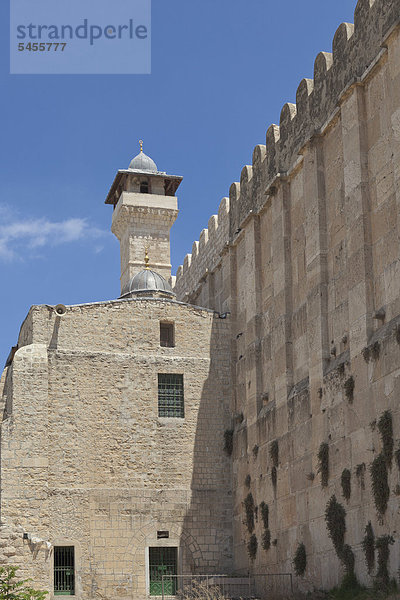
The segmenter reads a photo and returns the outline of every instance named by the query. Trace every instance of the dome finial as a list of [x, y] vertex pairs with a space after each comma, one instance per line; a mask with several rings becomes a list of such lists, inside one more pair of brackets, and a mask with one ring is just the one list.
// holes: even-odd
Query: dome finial
[[139, 140], [140, 147], [140, 151], [138, 155], [132, 160], [129, 166], [129, 169], [145, 172], [154, 173], [158, 173], [157, 165], [155, 163], [151, 158], [144, 153], [143, 148], [143, 140]]
[[148, 249], [149, 248], [145, 247], [145, 261], [144, 259], [145, 265], [145, 269], [148, 270], [149, 270], [149, 262]]

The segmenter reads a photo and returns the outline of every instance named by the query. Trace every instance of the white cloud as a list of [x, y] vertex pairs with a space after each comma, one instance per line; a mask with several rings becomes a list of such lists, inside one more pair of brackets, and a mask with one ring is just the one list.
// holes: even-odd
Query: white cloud
[[6, 205], [0, 205], [0, 260], [7, 261], [20, 258], [23, 254], [23, 249], [32, 249], [55, 246], [62, 244], [77, 242], [83, 240], [92, 240], [105, 235], [105, 232], [95, 227], [89, 225], [86, 219], [80, 218], [72, 218], [61, 221], [51, 221], [45, 218], [40, 218], [22, 219], [12, 213]]

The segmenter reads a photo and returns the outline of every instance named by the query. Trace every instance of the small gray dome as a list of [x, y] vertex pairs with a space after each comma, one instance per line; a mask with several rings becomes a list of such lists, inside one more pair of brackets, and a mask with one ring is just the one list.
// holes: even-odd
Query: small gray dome
[[156, 163], [148, 156], [142, 151], [130, 162], [129, 168], [134, 170], [151, 172], [156, 174], [158, 171]]
[[123, 292], [122, 296], [147, 292], [160, 292], [169, 296], [175, 296], [174, 292], [173, 292], [169, 283], [160, 275], [156, 272], [149, 269], [144, 269], [132, 277], [132, 278], [127, 287]]

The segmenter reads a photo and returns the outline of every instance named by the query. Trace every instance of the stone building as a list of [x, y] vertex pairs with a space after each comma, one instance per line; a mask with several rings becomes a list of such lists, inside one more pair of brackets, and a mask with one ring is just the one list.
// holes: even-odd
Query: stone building
[[[243, 168], [239, 182], [232, 184], [228, 198], [223, 198], [217, 215], [212, 216], [177, 273], [175, 289], [178, 299], [231, 313], [232, 400], [234, 521], [233, 530], [235, 570], [293, 572], [293, 558], [299, 545], [304, 544], [307, 557], [306, 573], [296, 584], [334, 587], [343, 575], [346, 558], [340, 546], [336, 553], [325, 522], [325, 509], [333, 494], [346, 512], [347, 565], [354, 558], [357, 577], [370, 584], [362, 548], [366, 525], [371, 522], [375, 538], [391, 534], [396, 542], [390, 546], [389, 572], [397, 578], [400, 561], [399, 460], [395, 463], [393, 453], [400, 445], [400, 64], [400, 3], [396, 0], [359, 0], [355, 9], [354, 24], [342, 23], [334, 35], [332, 53], [321, 52], [315, 59], [314, 80], [303, 79], [297, 89], [296, 104], [284, 104], [279, 126], [271, 125], [266, 134], [266, 144], [255, 146], [252, 164]], [[266, 529], [260, 515], [252, 533], [244, 522], [244, 500], [269, 507], [269, 523]], [[249, 562], [247, 546], [253, 534], [259, 542], [255, 559]], [[273, 542], [267, 551], [262, 546], [264, 533]], [[377, 487], [377, 499], [372, 492], [372, 483]]]
[[[33, 577], [35, 584], [58, 594], [67, 594], [82, 598], [138, 598], [161, 594], [162, 574], [226, 572], [232, 569], [231, 513], [232, 505], [230, 462], [220, 445], [230, 421], [230, 323], [212, 310], [177, 301], [169, 282], [171, 277], [169, 231], [178, 213], [175, 193], [181, 179], [158, 171], [153, 161], [141, 152], [126, 170], [119, 170], [106, 201], [114, 205], [112, 229], [121, 241], [121, 296], [118, 300], [73, 306], [33, 306], [21, 328], [18, 344], [9, 357], [2, 380], [4, 409], [1, 433], [1, 561], [23, 566], [22, 574]], [[168, 582], [166, 592], [173, 592], [173, 582]]]
[[[252, 164], [245, 168], [178, 270], [175, 282], [170, 270], [169, 231], [177, 215], [176, 193], [181, 178], [162, 173], [142, 151], [127, 170], [119, 171], [105, 202], [114, 206], [112, 229], [121, 242], [121, 299], [68, 307], [35, 306], [30, 310], [2, 377], [4, 415], [1, 430], [1, 560], [21, 564], [38, 584], [54, 591], [54, 580], [73, 554], [74, 594], [81, 598], [138, 598], [159, 592], [159, 573], [292, 573], [297, 548], [305, 547], [306, 572], [294, 580], [298, 588], [333, 587], [353, 565], [358, 578], [368, 584], [376, 573], [376, 562], [367, 570], [363, 545], [367, 525], [373, 547], [393, 536], [387, 568], [396, 577], [400, 560], [400, 261], [400, 6], [398, 0], [358, 0], [353, 24], [342, 23], [334, 36], [332, 54], [323, 52], [316, 57], [313, 80], [303, 79], [296, 92], [296, 103], [283, 106], [279, 126], [269, 126], [265, 145], [255, 146]], [[325, 514], [334, 497], [345, 515], [345, 537], [333, 544]], [[223, 451], [224, 439], [232, 439], [232, 455]]]

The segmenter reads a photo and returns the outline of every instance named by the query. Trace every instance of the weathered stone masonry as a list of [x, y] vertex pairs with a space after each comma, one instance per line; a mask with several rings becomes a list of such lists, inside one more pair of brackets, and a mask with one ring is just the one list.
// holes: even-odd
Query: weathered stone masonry
[[[392, 533], [397, 541], [390, 549], [390, 572], [396, 576], [400, 557], [398, 499], [394, 491], [399, 483], [399, 470], [393, 465], [389, 471], [390, 501], [382, 523], [377, 518], [372, 495], [369, 468], [383, 444], [374, 424], [386, 409], [392, 412], [395, 445], [400, 441], [399, 386], [400, 349], [395, 335], [400, 316], [399, 238], [400, 162], [400, 4], [392, 0], [361, 0], [356, 6], [353, 24], [342, 23], [334, 37], [332, 54], [321, 52], [315, 60], [314, 79], [303, 79], [296, 92], [296, 103], [283, 106], [279, 127], [271, 124], [266, 135], [266, 145], [255, 146], [252, 165], [243, 167], [240, 182], [231, 184], [229, 198], [225, 198], [178, 271], [175, 288], [178, 298], [221, 311], [230, 311], [233, 395], [231, 408], [234, 433], [234, 561], [236, 570], [291, 572], [297, 543], [304, 542], [307, 552], [306, 583], [331, 587], [337, 583], [344, 572], [325, 527], [324, 510], [333, 493], [347, 510], [347, 542], [355, 554], [357, 576], [369, 583], [361, 546], [366, 524], [371, 519], [376, 536]], [[249, 561], [243, 501], [249, 490], [245, 484], [246, 475], [251, 475], [251, 492], [258, 507], [263, 500], [269, 505], [271, 536], [277, 542], [267, 552], [261, 548], [262, 525], [260, 517], [255, 527], [259, 545], [255, 562]], [[322, 489], [317, 457], [320, 444], [329, 443], [329, 486]], [[279, 453], [276, 490], [271, 482], [272, 461], [270, 451], [272, 441], [278, 441]], [[350, 469], [352, 492], [348, 502], [343, 498], [340, 481], [343, 470]], [[345, 393], [354, 378], [354, 400]]]
[[[68, 308], [64, 316], [58, 317], [52, 307], [33, 307], [22, 328], [18, 349], [5, 377], [5, 414], [2, 426], [2, 521], [15, 528], [15, 549], [8, 536], [1, 560], [22, 565], [24, 574], [33, 576], [36, 584], [52, 591], [52, 553], [45, 544], [33, 544], [21, 538], [24, 531], [54, 545], [74, 544], [76, 548], [77, 564], [76, 596], [82, 597], [132, 598], [146, 596], [146, 550], [148, 546], [173, 545], [180, 548], [180, 572], [224, 571], [231, 568], [231, 506], [229, 462], [219, 446], [224, 430], [229, 424], [229, 337], [226, 322], [207, 309], [199, 309], [170, 300], [148, 298], [90, 304]], [[185, 419], [170, 419], [157, 417], [157, 376], [159, 372], [183, 373], [185, 385]], [[166, 319], [175, 323], [176, 343], [174, 348], [161, 348], [159, 341], [159, 322]], [[169, 540], [157, 541], [156, 530], [169, 530]]]
[[[178, 547], [179, 573], [293, 572], [293, 557], [300, 542], [306, 547], [307, 567], [304, 578], [296, 578], [297, 587], [331, 587], [339, 582], [344, 570], [326, 530], [324, 511], [333, 493], [346, 510], [346, 542], [354, 553], [356, 574], [362, 582], [370, 582], [361, 545], [367, 523], [371, 521], [376, 537], [390, 533], [396, 540], [390, 548], [390, 574], [396, 576], [400, 560], [399, 469], [396, 459], [387, 466], [390, 494], [387, 508], [378, 519], [369, 467], [383, 449], [378, 420], [388, 410], [392, 420], [394, 451], [400, 447], [400, 291], [399, 246], [400, 214], [400, 8], [398, 0], [359, 0], [353, 24], [341, 24], [334, 37], [332, 54], [320, 52], [315, 61], [314, 80], [304, 79], [297, 88], [296, 103], [283, 106], [280, 125], [268, 128], [265, 145], [255, 146], [252, 166], [244, 166], [239, 183], [234, 184], [178, 271], [174, 288], [178, 302], [168, 290], [170, 278], [169, 229], [177, 214], [176, 191], [182, 178], [158, 171], [154, 162], [141, 152], [126, 170], [119, 170], [105, 202], [114, 206], [113, 229], [121, 243], [121, 299], [69, 307], [61, 317], [49, 306], [33, 306], [22, 326], [15, 355], [11, 356], [0, 382], [3, 413], [1, 432], [0, 562], [21, 565], [22, 575], [53, 592], [53, 546], [75, 545], [77, 598], [140, 599], [149, 595], [148, 547], [160, 545]], [[184, 376], [185, 419], [159, 418], [157, 410], [157, 373], [180, 373]], [[259, 547], [254, 560], [249, 559], [244, 499], [251, 493], [255, 503], [255, 531]], [[160, 346], [160, 321], [175, 323], [175, 346], [167, 348]], [[160, 270], [165, 293], [146, 294], [139, 285], [156, 277]], [[262, 501], [268, 505], [271, 547], [263, 549]], [[224, 433], [234, 428], [232, 458], [223, 453]], [[345, 499], [341, 482], [345, 470], [350, 470], [351, 494]], [[169, 530], [169, 539], [157, 539], [157, 530]], [[317, 458], [328, 447], [328, 461]], [[149, 255], [144, 272], [142, 262], [146, 249]]]

